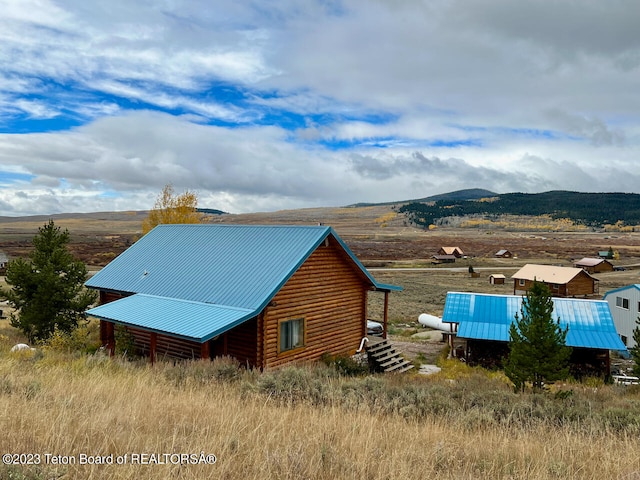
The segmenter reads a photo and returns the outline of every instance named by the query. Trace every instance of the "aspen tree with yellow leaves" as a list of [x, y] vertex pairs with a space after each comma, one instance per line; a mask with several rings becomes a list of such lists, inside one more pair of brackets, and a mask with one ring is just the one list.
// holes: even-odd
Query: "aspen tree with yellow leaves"
[[197, 211], [197, 193], [188, 190], [181, 194], [176, 195], [172, 184], [167, 184], [157, 198], [154, 207], [149, 213], [148, 217], [142, 222], [142, 231], [143, 235], [147, 233], [156, 226], [162, 224], [196, 224], [202, 222], [202, 214]]

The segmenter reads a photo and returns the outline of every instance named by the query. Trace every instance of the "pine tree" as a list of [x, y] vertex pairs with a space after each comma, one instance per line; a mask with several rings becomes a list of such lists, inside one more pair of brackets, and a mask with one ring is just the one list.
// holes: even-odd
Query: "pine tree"
[[85, 318], [85, 309], [96, 300], [96, 293], [83, 287], [87, 277], [87, 269], [83, 262], [75, 260], [67, 248], [70, 237], [68, 230], [63, 231], [51, 221], [39, 228], [38, 233], [33, 239], [34, 249], [27, 259], [19, 258], [9, 262], [6, 271], [6, 282], [11, 288], [0, 293], [16, 311], [11, 314], [11, 324], [22, 331], [31, 342], [48, 338], [56, 328], [67, 333], [77, 327], [79, 321]]
[[524, 391], [526, 382], [531, 382], [535, 392], [541, 390], [544, 384], [568, 377], [568, 362], [572, 349], [566, 346], [566, 336], [568, 332], [568, 327], [563, 330], [560, 326], [559, 321], [554, 321], [552, 316], [553, 304], [549, 288], [543, 283], [535, 282], [523, 300], [520, 315], [516, 314], [515, 321], [510, 327], [510, 339], [509, 346], [510, 352], [505, 365], [505, 373], [512, 382], [516, 391]]
[[635, 342], [635, 346], [629, 349], [631, 356], [635, 363], [634, 368], [633, 366], [633, 371], [636, 376], [640, 376], [640, 318], [636, 320], [637, 327], [633, 331], [633, 338]]

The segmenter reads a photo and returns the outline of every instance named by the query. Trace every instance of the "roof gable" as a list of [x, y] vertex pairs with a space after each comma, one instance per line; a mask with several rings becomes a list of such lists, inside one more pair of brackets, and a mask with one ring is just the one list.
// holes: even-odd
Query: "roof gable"
[[459, 255], [463, 255], [463, 250], [456, 246], [450, 247], [452, 246], [444, 246], [446, 247], [441, 247], [441, 251], [445, 253], [443, 254], [450, 255], [454, 255], [458, 254]]
[[603, 295], [603, 300], [605, 300], [609, 295], [620, 292], [633, 289], [640, 291], [640, 284], [633, 284], [621, 287], [611, 290], [605, 293], [604, 297]]
[[[515, 320], [515, 315], [520, 313], [523, 297], [515, 295], [498, 295], [471, 293], [448, 292], [446, 299], [442, 322], [459, 323], [458, 337], [466, 338], [509, 342], [509, 327]], [[559, 321], [562, 328], [569, 326], [566, 342], [568, 346], [601, 349], [626, 350], [617, 333], [608, 304], [605, 300], [592, 300], [561, 298], [552, 298], [554, 306], [553, 318]]]
[[593, 258], [585, 257], [580, 260], [575, 262], [575, 266], [580, 266], [593, 267], [606, 262], [606, 260], [601, 258]]
[[526, 264], [510, 278], [517, 279], [523, 279], [533, 281], [535, 280], [540, 282], [558, 284], [565, 284], [569, 282], [579, 275], [585, 275], [593, 279], [587, 272], [580, 268], [562, 267], [546, 265], [531, 264]]
[[258, 309], [266, 304], [311, 254], [317, 248], [330, 236], [334, 237], [358, 270], [373, 287], [382, 288], [386, 287], [376, 282], [330, 227], [316, 226], [188, 225], [160, 225], [143, 237], [86, 282], [87, 287], [143, 294], [241, 308]]

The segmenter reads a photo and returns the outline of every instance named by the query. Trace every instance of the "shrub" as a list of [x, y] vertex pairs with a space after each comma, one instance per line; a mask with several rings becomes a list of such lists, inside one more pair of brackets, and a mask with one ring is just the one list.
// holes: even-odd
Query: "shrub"
[[67, 332], [56, 328], [52, 334], [42, 345], [47, 349], [69, 353], [95, 353], [100, 346], [99, 331], [99, 324], [96, 322], [90, 322]]

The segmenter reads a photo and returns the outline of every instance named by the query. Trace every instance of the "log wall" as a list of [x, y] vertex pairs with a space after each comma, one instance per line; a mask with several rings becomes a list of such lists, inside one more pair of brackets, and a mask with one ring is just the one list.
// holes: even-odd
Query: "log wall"
[[[197, 342], [182, 339], [166, 335], [158, 334], [156, 346], [156, 359], [161, 360], [165, 358], [194, 359], [199, 359], [201, 356], [201, 344]], [[150, 338], [151, 332], [145, 330], [132, 327], [126, 327], [126, 331], [133, 339], [137, 354], [148, 356], [150, 351]]]
[[[578, 297], [589, 296], [597, 293], [597, 282], [585, 272], [581, 272], [568, 283], [564, 284], [553, 284], [544, 282], [550, 289], [552, 296], [557, 297]], [[530, 280], [525, 280], [525, 285], [521, 286], [519, 283], [519, 279], [514, 279], [514, 294], [519, 295], [525, 295], [528, 290], [533, 286], [534, 282]]]
[[[289, 280], [273, 299], [272, 306], [267, 307], [264, 313], [264, 321], [261, 332], [263, 342], [262, 357], [258, 364], [263, 367], [274, 367], [293, 361], [319, 360], [323, 353], [340, 354], [349, 354], [355, 352], [361, 339], [366, 333], [366, 304], [368, 285], [362, 275], [345, 256], [342, 249], [333, 240], [328, 246], [320, 246]], [[281, 321], [304, 318], [305, 343], [303, 347], [284, 352], [279, 352], [278, 339], [278, 326]]]

